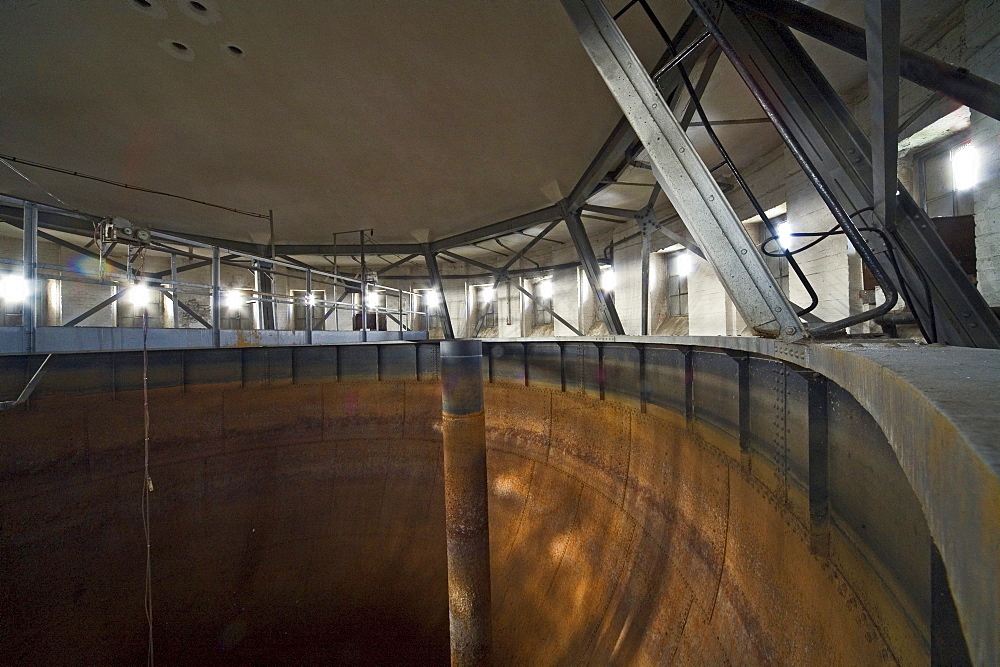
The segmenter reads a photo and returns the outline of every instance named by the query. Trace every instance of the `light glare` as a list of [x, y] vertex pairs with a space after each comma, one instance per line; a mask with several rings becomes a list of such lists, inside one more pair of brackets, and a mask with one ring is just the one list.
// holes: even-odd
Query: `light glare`
[[688, 276], [692, 270], [693, 266], [691, 255], [687, 252], [682, 252], [677, 258], [676, 270], [679, 276]]
[[792, 238], [791, 234], [792, 234], [790, 223], [784, 222], [778, 225], [776, 229], [777, 235], [777, 244], [783, 249], [787, 249], [791, 246]]
[[424, 293], [425, 304], [429, 308], [437, 308], [440, 304], [441, 300], [440, 295], [436, 290], [431, 290]]
[[140, 283], [136, 283], [129, 288], [127, 298], [129, 302], [133, 307], [140, 308], [146, 307], [150, 301], [150, 290], [147, 285]]
[[379, 292], [375, 291], [368, 291], [366, 298], [366, 306], [370, 308], [377, 308], [380, 304], [380, 296]]
[[610, 267], [603, 267], [601, 275], [601, 287], [603, 291], [608, 292], [613, 291], [616, 286], [616, 276], [614, 270]]
[[953, 154], [952, 159], [952, 165], [954, 185], [956, 191], [960, 191], [970, 189], [978, 183], [979, 161], [978, 151], [971, 145], [965, 145], [956, 150]]
[[225, 293], [223, 301], [225, 307], [229, 310], [238, 310], [242, 308], [245, 302], [244, 300], [242, 291], [237, 289], [229, 290]]
[[309, 292], [304, 296], [304, 302], [306, 306], [315, 306], [317, 299], [315, 293]]
[[551, 279], [548, 279], [541, 282], [539, 286], [539, 292], [541, 297], [547, 299], [551, 299], [553, 295], [553, 284]]
[[9, 303], [16, 303], [24, 301], [27, 297], [29, 292], [27, 282], [22, 276], [14, 274], [9, 274], [0, 279], [0, 298]]
[[494, 299], [495, 293], [493, 286], [486, 286], [482, 288], [480, 293], [481, 299], [484, 303], [490, 302]]

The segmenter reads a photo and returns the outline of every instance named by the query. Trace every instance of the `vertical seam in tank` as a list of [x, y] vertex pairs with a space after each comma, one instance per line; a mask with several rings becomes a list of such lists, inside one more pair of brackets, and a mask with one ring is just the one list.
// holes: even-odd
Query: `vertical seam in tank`
[[724, 576], [728, 547], [728, 531], [730, 522], [731, 494], [732, 477], [730, 468], [726, 465], [726, 485], [727, 491], [725, 521], [725, 527], [723, 545], [723, 550], [718, 581], [711, 611], [709, 617], [708, 623], [711, 624], [721, 591], [721, 583]]
[[[566, 553], [569, 547], [569, 537], [564, 544], [555, 570], [553, 574], [546, 592], [546, 596], [550, 593], [558, 577], [559, 572]], [[576, 502], [572, 519], [569, 525], [569, 529], [571, 532], [577, 523], [584, 485], [579, 479], [577, 482], [579, 486]]]
[[621, 587], [625, 572], [628, 568], [627, 563], [634, 559], [630, 558], [633, 553], [636, 542], [636, 535], [638, 531], [637, 523], [632, 520], [626, 513], [625, 516], [631, 525], [631, 531], [625, 551], [625, 558], [622, 563], [616, 578], [616, 582], [609, 597], [603, 613], [602, 613], [589, 642], [588, 650], [583, 654], [586, 655], [588, 661], [592, 661], [597, 648], [597, 638], [600, 631], [604, 626], [611, 609], [612, 601], [617, 598], [617, 594]]

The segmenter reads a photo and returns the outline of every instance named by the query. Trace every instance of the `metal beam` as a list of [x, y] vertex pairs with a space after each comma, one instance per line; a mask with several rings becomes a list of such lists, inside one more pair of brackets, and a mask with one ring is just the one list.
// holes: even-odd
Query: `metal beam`
[[178, 298], [176, 299], [169, 289], [157, 286], [149, 286], [153, 289], [161, 292], [182, 310], [205, 328], [208, 329], [212, 329], [212, 324], [199, 315], [199, 314], [184, 303]]
[[551, 223], [537, 235], [533, 237], [527, 244], [513, 255], [505, 264], [501, 269], [505, 272], [538, 243], [543, 240], [549, 240], [545, 238], [561, 221], [557, 220]]
[[38, 208], [33, 204], [26, 204], [23, 211], [22, 264], [23, 278], [27, 286], [28, 292], [27, 296], [22, 302], [22, 324], [24, 350], [29, 353], [34, 352], [36, 348], [36, 332], [38, 321], [38, 314], [40, 303], [40, 287], [37, 275], [38, 251]]
[[418, 257], [420, 255], [417, 253], [412, 253], [407, 255], [402, 259], [395, 262], [385, 267], [378, 270], [378, 273], [386, 272], [398, 267]]
[[464, 246], [517, 232], [537, 225], [549, 223], [562, 217], [562, 208], [558, 205], [553, 205], [473, 230], [441, 239], [430, 244], [431, 250], [435, 252], [445, 249], [449, 249]]
[[543, 304], [534, 297], [531, 293], [526, 290], [518, 283], [511, 283], [537, 307], [549, 313], [557, 320], [571, 330], [575, 335], [582, 336], [582, 332], [562, 317], [551, 308]]
[[620, 208], [586, 204], [580, 207], [583, 211], [587, 211], [607, 215], [616, 216], [628, 219], [633, 219], [639, 217], [643, 212], [639, 210], [625, 209]]
[[601, 285], [601, 271], [588, 236], [577, 211], [566, 215], [565, 221], [586, 276], [597, 301], [598, 312], [605, 323], [609, 334], [616, 335], [624, 335], [625, 331], [617, 312], [613, 301]]
[[[873, 206], [871, 152], [870, 143], [846, 106], [788, 28], [755, 12], [737, 12], [718, 0], [689, 0], [716, 35], [725, 40], [724, 50], [740, 72], [774, 122], [783, 124], [841, 203], [848, 211], [866, 210]], [[903, 295], [924, 329], [937, 340], [951, 345], [1000, 348], [1000, 324], [979, 292], [973, 286], [938, 235], [932, 222], [903, 187], [899, 185], [897, 229], [885, 232], [894, 248], [899, 271], [897, 275], [887, 249], [875, 244], [877, 262], [891, 278], [895, 289], [910, 287]], [[870, 225], [882, 229], [881, 219], [872, 215]]]
[[444, 291], [443, 284], [435, 253], [429, 245], [425, 247], [424, 254], [432, 288], [437, 291], [440, 296], [440, 307], [443, 333], [446, 339], [455, 339], [454, 331], [448, 308], [446, 296]]
[[441, 250], [440, 254], [450, 257], [458, 261], [473, 265], [491, 272], [496, 272], [500, 270], [496, 267], [471, 259], [465, 257], [453, 252], [445, 250]]
[[[709, 49], [704, 65], [694, 86], [696, 95], [700, 98], [705, 91], [721, 55], [721, 51], [714, 43]], [[694, 99], [690, 99], [680, 120], [681, 125], [686, 131], [692, 124], [692, 120], [697, 110], [697, 106]], [[712, 125], [740, 124], [740, 120], [734, 121], [713, 121]], [[704, 125], [700, 122], [693, 125], [699, 126]], [[763, 122], [769, 122], [769, 119], [763, 119]], [[761, 122], [752, 119], [751, 122]]]
[[[904, 78], [954, 99], [995, 119], [1000, 119], [1000, 85], [970, 72], [964, 68], [951, 65], [907, 47], [901, 47], [899, 74]], [[732, 0], [737, 4], [862, 59], [866, 57], [867, 52], [865, 30], [801, 3], [790, 0]]]
[[866, 0], [865, 5], [869, 101], [871, 110], [872, 186], [875, 214], [882, 220], [887, 231], [895, 229], [897, 177], [899, 106], [899, 67], [900, 13], [899, 0]]
[[212, 259], [212, 278], [211, 315], [212, 319], [211, 324], [211, 328], [213, 331], [213, 341], [216, 347], [221, 346], [221, 270], [220, 251], [217, 246], [212, 249], [213, 254]]
[[805, 337], [801, 324], [723, 193], [615, 23], [600, 0], [563, 0], [564, 7], [577, 27], [582, 43], [646, 148], [658, 180], [700, 247], [705, 252], [745, 321], [757, 332], [791, 341]]
[[640, 334], [645, 336], [649, 334], [649, 298], [650, 276], [650, 257], [651, 247], [650, 232], [640, 225], [641, 235], [641, 319]]
[[99, 303], [61, 326], [65, 327], [71, 327], [76, 326], [95, 314], [124, 297], [128, 290], [122, 289], [117, 291], [110, 297]]
[[[637, 135], [626, 117], [622, 117], [567, 198], [567, 203], [571, 209], [578, 208], [593, 194], [609, 173], [621, 163], [623, 155], [637, 142]], [[656, 84], [665, 98], [670, 98], [681, 85], [681, 78], [677, 67], [664, 73], [657, 79]], [[674, 43], [683, 47], [695, 36], [689, 30], [698, 19], [692, 11], [674, 37]], [[655, 71], [671, 60], [672, 54], [668, 49], [654, 68]], [[707, 48], [701, 45], [696, 51]], [[700, 53], [694, 53], [695, 58], [700, 57]]]

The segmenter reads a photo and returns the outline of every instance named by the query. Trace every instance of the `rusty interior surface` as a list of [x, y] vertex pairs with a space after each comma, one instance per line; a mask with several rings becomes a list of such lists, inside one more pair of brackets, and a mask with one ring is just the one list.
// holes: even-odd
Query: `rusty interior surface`
[[[860, 536], [833, 522], [828, 556], [812, 554], [793, 483], [776, 492], [774, 466], [763, 459], [741, 460], [729, 437], [707, 425], [686, 426], [683, 415], [653, 407], [645, 414], [618, 403], [546, 389], [489, 384], [486, 393], [489, 457], [494, 659], [498, 664], [759, 662], [861, 664], [928, 661], [929, 604], [923, 591]], [[172, 663], [448, 663], [448, 634], [439, 388], [434, 381], [370, 381], [250, 388], [220, 384], [151, 390], [153, 595], [157, 661]], [[142, 413], [140, 392], [42, 396], [28, 408], [0, 414], [3, 455], [0, 621], [3, 663], [140, 662], [145, 658], [146, 620], [143, 611], [144, 550], [140, 514]], [[894, 510], [904, 551], [927, 549], [926, 528], [905, 505]], [[864, 442], [885, 487], [906, 482], [883, 442]]]

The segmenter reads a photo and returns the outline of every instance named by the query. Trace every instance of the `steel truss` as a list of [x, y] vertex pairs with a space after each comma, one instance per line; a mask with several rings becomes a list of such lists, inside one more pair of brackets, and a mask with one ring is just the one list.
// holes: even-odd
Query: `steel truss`
[[[814, 183], [822, 194], [825, 187], [835, 204], [830, 207], [837, 217], [836, 205], [855, 214], [874, 208], [872, 153], [871, 144], [835, 91], [788, 28], [755, 12], [737, 11], [727, 0], [689, 0], [771, 119], [806, 172], [815, 171]], [[995, 348], [1000, 347], [1000, 324], [939, 237], [926, 213], [918, 207], [904, 187], [897, 182], [896, 226], [890, 227], [874, 214], [870, 224], [887, 244], [874, 242], [873, 273], [886, 276], [886, 282], [880, 281], [888, 293], [900, 291], [930, 340], [954, 345]], [[865, 245], [854, 243], [862, 253]]]
[[[1000, 324], [950, 255], [927, 218], [902, 187], [895, 208], [888, 202], [895, 176], [893, 148], [898, 130], [898, 68], [900, 75], [994, 117], [1000, 117], [1000, 86], [898, 45], [898, 0], [868, 0], [868, 38], [862, 29], [790, 0], [689, 0], [693, 10], [671, 39], [644, 0], [629, 3], [644, 10], [669, 47], [648, 75], [598, 0], [564, 0], [589, 50], [603, 48], [612, 88], [621, 101], [644, 103], [628, 110], [567, 197], [551, 206], [428, 243], [352, 244], [253, 244], [193, 235], [173, 236], [175, 242], [218, 247], [252, 257], [256, 292], [269, 295], [282, 266], [312, 268], [291, 256], [398, 255], [380, 274], [423, 258], [432, 287], [441, 294], [440, 314], [446, 338], [455, 336], [443, 290], [444, 280], [469, 276], [441, 275], [437, 259], [460, 261], [484, 270], [496, 289], [517, 274], [538, 273], [570, 266], [582, 266], [609, 334], [625, 333], [612, 298], [601, 289], [599, 267], [581, 218], [591, 212], [635, 221], [642, 236], [642, 334], [649, 333], [648, 292], [650, 234], [659, 233], [710, 260], [746, 321], [762, 333], [793, 340], [806, 333], [795, 312], [814, 323], [816, 318], [790, 304], [777, 288], [718, 187], [682, 133], [699, 113], [702, 126], [711, 127], [697, 99], [704, 91], [721, 51], [732, 61], [806, 170], [839, 220], [875, 208], [871, 224], [880, 238], [866, 239], [850, 219], [845, 227], [864, 256], [871, 241], [871, 267], [891, 298], [899, 290], [930, 339], [957, 345], [1000, 347]], [[869, 58], [875, 135], [879, 149], [875, 152], [841, 101], [784, 23], [854, 55]], [[651, 213], [658, 191], [641, 211], [592, 206], [586, 202], [630, 164], [652, 169], [696, 240], [671, 231]], [[0, 217], [12, 225], [36, 230], [30, 239], [42, 238], [94, 257], [98, 254], [41, 231], [40, 227], [90, 236], [95, 217], [0, 196]], [[562, 266], [512, 270], [512, 266], [541, 240], [561, 222], [565, 222], [580, 260]], [[511, 253], [500, 267], [459, 255], [454, 250], [492, 239]], [[179, 285], [178, 273], [203, 266], [233, 263], [239, 254], [182, 266], [152, 276]], [[274, 328], [274, 301], [259, 300], [259, 317], [264, 328]], [[691, 82], [681, 62], [706, 60], [697, 82]], [[499, 239], [514, 235], [532, 236], [521, 250], [508, 249]], [[853, 319], [819, 326], [815, 331], [836, 331], [874, 313], [869, 311]], [[176, 288], [164, 290], [176, 309], [196, 314], [178, 299]], [[634, 155], [644, 144], [653, 164], [637, 163]], [[347, 288], [324, 316], [329, 317], [343, 298], [360, 290]], [[684, 109], [677, 109], [684, 86], [690, 97]], [[672, 150], [655, 146], [669, 135]], [[546, 224], [536, 237], [523, 230]], [[25, 325], [27, 349], [30, 345], [31, 322]], [[576, 329], [553, 311], [553, 316], [576, 333]], [[644, 129], [641, 143], [632, 123]], [[31, 303], [25, 313], [34, 321]], [[196, 317], [207, 328], [214, 323]]]

